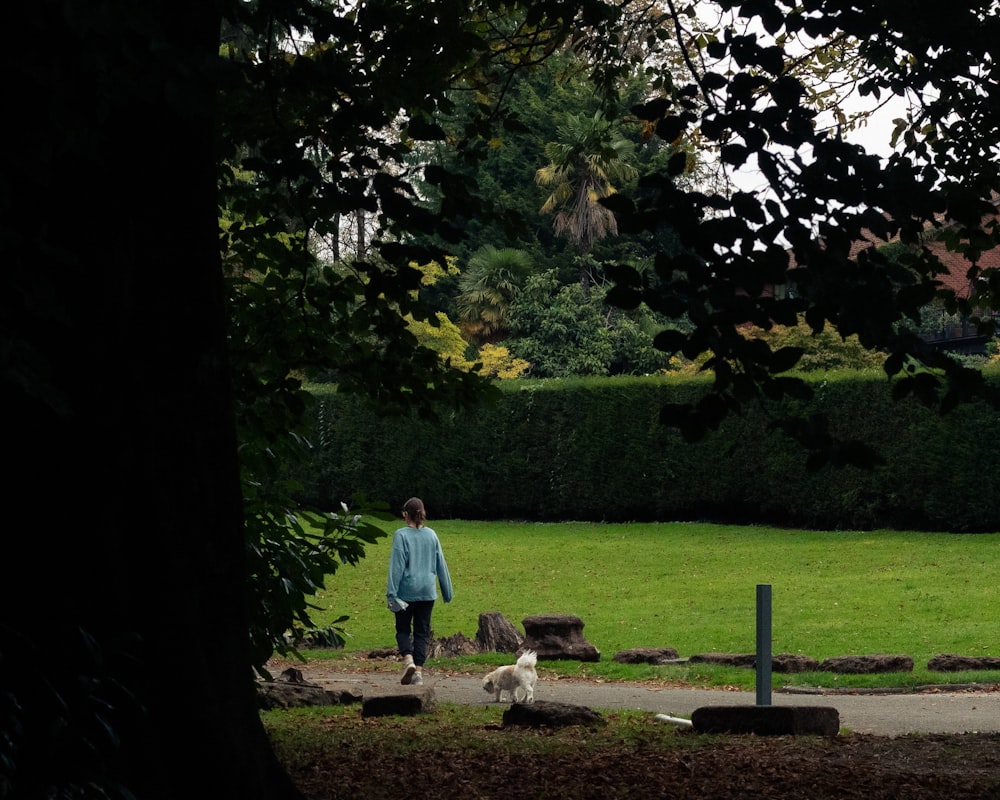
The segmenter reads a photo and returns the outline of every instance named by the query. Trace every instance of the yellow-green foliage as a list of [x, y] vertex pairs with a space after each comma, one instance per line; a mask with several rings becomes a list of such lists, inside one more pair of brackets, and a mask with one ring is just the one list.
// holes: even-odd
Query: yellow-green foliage
[[[885, 361], [885, 354], [864, 349], [855, 334], [844, 338], [832, 327], [828, 327], [816, 335], [805, 322], [801, 321], [795, 326], [774, 325], [769, 331], [753, 328], [745, 333], [747, 338], [763, 340], [774, 352], [785, 347], [799, 347], [804, 351], [795, 371], [808, 372], [840, 369], [865, 370], [881, 368]], [[693, 362], [674, 355], [670, 361], [671, 369], [683, 374], [692, 375], [700, 373], [705, 363], [710, 357], [711, 353], [705, 353]]]
[[481, 364], [481, 375], [503, 379], [521, 378], [531, 365], [523, 359], [513, 358], [506, 347], [488, 344], [479, 349], [476, 361], [470, 361], [465, 356], [468, 346], [459, 329], [443, 312], [437, 312], [438, 327], [424, 321], [416, 321], [411, 317], [407, 317], [409, 328], [421, 344], [439, 353], [442, 359], [450, 359], [452, 366], [460, 370], [471, 371], [477, 362]]
[[434, 326], [428, 322], [415, 320], [411, 317], [407, 317], [408, 327], [422, 345], [439, 353], [443, 360], [450, 360], [452, 365], [456, 368], [468, 371], [473, 367], [473, 363], [464, 358], [467, 344], [457, 326], [442, 312], [437, 312], [436, 317], [439, 325]]
[[486, 343], [479, 351], [479, 358], [483, 365], [482, 374], [503, 379], [514, 379], [523, 376], [530, 366], [529, 362], [523, 359], [511, 357], [507, 347]]
[[[437, 325], [407, 317], [408, 327], [422, 345], [438, 352], [443, 360], [450, 360], [452, 367], [466, 371], [472, 370], [477, 362], [482, 363], [481, 372], [486, 376], [507, 379], [519, 378], [528, 371], [530, 364], [523, 359], [513, 358], [506, 347], [486, 344], [478, 351], [476, 361], [467, 360], [466, 355], [469, 350], [469, 343], [463, 336], [461, 331], [444, 312], [436, 312]], [[425, 264], [413, 263], [409, 265], [422, 273], [421, 283], [426, 286], [432, 285], [444, 276], [459, 274], [454, 258], [448, 258], [443, 266], [436, 261]]]
[[414, 262], [410, 262], [410, 266], [418, 270], [422, 273], [421, 284], [427, 286], [434, 285], [439, 279], [448, 275], [457, 275], [459, 270], [455, 263], [455, 257], [447, 257], [444, 266], [435, 261], [424, 264], [418, 264]]
[[763, 340], [775, 351], [783, 347], [801, 347], [804, 352], [797, 366], [800, 371], [826, 370], [841, 368], [862, 370], [881, 367], [886, 359], [883, 353], [866, 350], [854, 334], [844, 338], [833, 328], [827, 327], [816, 335], [805, 322], [801, 321], [794, 327], [776, 325], [768, 331], [754, 329], [751, 337]]

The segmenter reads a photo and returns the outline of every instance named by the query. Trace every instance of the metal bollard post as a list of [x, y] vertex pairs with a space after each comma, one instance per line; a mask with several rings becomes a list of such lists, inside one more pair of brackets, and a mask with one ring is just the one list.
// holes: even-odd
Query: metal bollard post
[[771, 584], [758, 584], [756, 588], [756, 701], [757, 705], [771, 705], [772, 645], [772, 605]]

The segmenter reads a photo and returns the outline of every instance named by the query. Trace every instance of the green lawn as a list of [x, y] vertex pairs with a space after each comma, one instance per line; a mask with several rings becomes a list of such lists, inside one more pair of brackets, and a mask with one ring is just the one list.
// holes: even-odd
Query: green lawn
[[[442, 542], [455, 587], [455, 601], [434, 607], [434, 635], [441, 638], [460, 632], [473, 639], [481, 612], [500, 612], [520, 629], [524, 616], [553, 613], [578, 615], [584, 622], [584, 637], [601, 652], [601, 665], [565, 665], [564, 669], [616, 677], [646, 677], [650, 670], [631, 667], [623, 673], [611, 660], [616, 651], [636, 647], [674, 647], [681, 656], [710, 652], [751, 653], [755, 650], [756, 585], [770, 584], [773, 601], [772, 653], [800, 653], [817, 659], [848, 654], [898, 653], [914, 657], [916, 682], [951, 682], [964, 677], [925, 672], [927, 659], [939, 653], [1000, 656], [999, 534], [966, 535], [888, 531], [825, 532], [685, 523], [624, 524], [479, 522], [430, 519]], [[313, 616], [319, 626], [347, 613], [348, 652], [393, 646], [392, 614], [385, 607], [384, 594], [389, 538], [372, 547], [359, 567], [343, 567], [316, 600], [325, 610]], [[745, 671], [657, 667], [654, 673], [694, 682], [746, 682]], [[855, 679], [812, 675], [797, 682], [850, 682]], [[1000, 681], [1000, 672], [973, 674], [977, 680]], [[790, 682], [787, 676], [776, 676], [776, 683]]]

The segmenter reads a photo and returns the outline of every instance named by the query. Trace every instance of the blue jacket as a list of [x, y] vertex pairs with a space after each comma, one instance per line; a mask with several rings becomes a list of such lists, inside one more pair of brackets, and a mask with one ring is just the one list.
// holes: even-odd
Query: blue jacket
[[448, 569], [439, 540], [434, 530], [425, 526], [418, 528], [406, 526], [396, 530], [393, 536], [386, 593], [389, 604], [398, 599], [407, 602], [438, 599], [436, 583], [440, 583], [442, 599], [449, 603], [453, 596], [453, 589]]

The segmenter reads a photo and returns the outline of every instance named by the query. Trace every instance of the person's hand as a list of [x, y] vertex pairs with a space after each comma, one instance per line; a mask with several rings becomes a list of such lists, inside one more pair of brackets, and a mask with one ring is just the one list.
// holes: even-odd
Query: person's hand
[[409, 604], [395, 597], [387, 596], [387, 607], [395, 613], [406, 609]]

